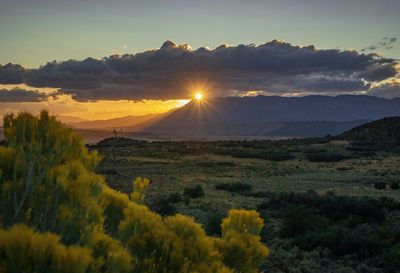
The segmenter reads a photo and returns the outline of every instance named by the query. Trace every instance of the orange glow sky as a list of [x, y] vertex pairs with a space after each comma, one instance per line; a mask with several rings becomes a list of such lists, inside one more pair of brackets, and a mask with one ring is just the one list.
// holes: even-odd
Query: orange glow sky
[[[104, 119], [108, 119], [132, 115], [138, 116], [153, 113], [162, 113], [184, 105], [190, 101], [186, 99], [176, 100], [144, 100], [140, 101], [124, 100], [101, 100], [90, 102], [82, 102], [74, 100], [68, 95], [59, 95], [56, 97], [50, 97], [47, 101], [35, 102], [3, 102], [0, 111], [0, 116], [10, 112], [25, 111], [36, 113], [44, 109], [55, 115], [61, 116], [74, 117], [87, 120]], [[44, 93], [50, 94], [57, 91], [56, 89], [48, 88], [41, 88], [39, 89], [22, 84], [18, 85], [0, 85], [0, 90], [3, 89], [22, 88], [26, 90], [37, 90]]]

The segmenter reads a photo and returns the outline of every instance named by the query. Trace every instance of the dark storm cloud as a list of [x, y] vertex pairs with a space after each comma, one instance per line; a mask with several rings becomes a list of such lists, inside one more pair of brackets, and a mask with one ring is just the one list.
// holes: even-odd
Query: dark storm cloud
[[160, 48], [133, 55], [115, 55], [99, 60], [88, 58], [82, 61], [71, 60], [62, 62], [51, 62], [37, 69], [25, 70], [21, 67], [15, 66], [0, 69], [0, 78], [3, 83], [9, 78], [11, 83], [21, 81], [31, 86], [60, 88], [60, 92], [72, 95], [76, 100], [121, 99], [170, 99], [187, 98], [190, 94], [189, 87], [196, 82], [209, 84], [214, 95], [223, 96], [232, 95], [232, 91], [263, 90], [275, 94], [292, 92], [299, 93], [317, 92], [340, 93], [368, 90], [371, 83], [395, 76], [397, 72], [397, 61], [381, 57], [375, 54], [360, 54], [355, 51], [319, 50], [312, 46], [300, 47], [276, 40], [260, 45], [240, 45], [232, 47], [222, 45], [212, 50], [205, 48], [193, 50], [187, 45], [176, 45], [168, 40]]
[[0, 102], [35, 102], [46, 101], [49, 96], [49, 95], [35, 91], [15, 88], [10, 90], [5, 89], [1, 89], [0, 92]]

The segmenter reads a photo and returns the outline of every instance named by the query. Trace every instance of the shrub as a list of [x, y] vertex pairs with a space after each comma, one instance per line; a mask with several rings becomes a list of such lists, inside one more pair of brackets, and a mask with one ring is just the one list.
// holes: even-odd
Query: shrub
[[392, 184], [391, 182], [390, 188], [394, 190], [396, 190], [400, 189], [400, 186], [398, 182], [393, 182]]
[[384, 267], [386, 271], [386, 272], [390, 272], [397, 273], [399, 268], [400, 268], [400, 243], [397, 244], [391, 247], [382, 255], [381, 259], [383, 262]]
[[150, 183], [149, 179], [145, 178], [138, 177], [134, 180], [133, 185], [133, 190], [131, 194], [130, 193], [130, 198], [135, 202], [141, 204], [143, 204], [144, 203], [145, 193]]
[[7, 230], [0, 228], [0, 272], [17, 273], [21, 272], [28, 273], [45, 273], [49, 272], [60, 273], [85, 273], [91, 264], [92, 260], [90, 249], [83, 247], [73, 246], [67, 247], [60, 243], [60, 236], [50, 233], [40, 234], [23, 225], [16, 225]]
[[[268, 253], [267, 248], [260, 243], [258, 233], [264, 223], [255, 211], [233, 211], [222, 225], [222, 238], [208, 237], [199, 224], [195, 223], [192, 218], [181, 215], [165, 217], [153, 212], [144, 205], [145, 191], [149, 184], [149, 179], [135, 179], [133, 193], [129, 196], [108, 188], [103, 177], [94, 172], [99, 159], [95, 152], [89, 152], [82, 143], [81, 138], [43, 111], [39, 119], [24, 112], [16, 117], [10, 115], [5, 118], [5, 133], [8, 145], [0, 147], [0, 226], [7, 229], [0, 229], [0, 272], [26, 273], [57, 272], [123, 273], [162, 272], [186, 273], [190, 272], [213, 273], [255, 272], [261, 261]], [[194, 198], [204, 196], [204, 190], [198, 185], [192, 188], [185, 188], [185, 195]], [[171, 196], [171, 202], [180, 199], [176, 196]]]
[[170, 193], [166, 199], [170, 202], [173, 203], [175, 203], [183, 201], [182, 195], [178, 193]]
[[259, 156], [259, 158], [268, 160], [273, 161], [279, 161], [277, 162], [283, 161], [290, 160], [294, 158], [294, 156], [290, 153], [286, 151], [263, 151]]
[[205, 229], [208, 235], [213, 236], [220, 236], [221, 234], [221, 224], [223, 220], [224, 216], [220, 213], [215, 212], [208, 215], [206, 224]]
[[215, 185], [215, 189], [219, 190], [223, 190], [233, 192], [247, 192], [252, 190], [252, 186], [250, 184], [242, 183], [238, 182], [240, 183], [222, 183]]
[[120, 223], [124, 218], [124, 211], [128, 206], [130, 202], [128, 196], [119, 192], [108, 187], [105, 187], [101, 195], [100, 199], [100, 203], [104, 209], [103, 213], [104, 215], [104, 219], [103, 226], [107, 233], [116, 238], [118, 237], [118, 228]]
[[210, 161], [200, 161], [202, 162], [197, 162], [197, 164], [196, 165], [200, 167], [209, 168], [211, 168], [215, 166], [215, 163]]
[[4, 226], [9, 227], [16, 223], [23, 223], [33, 227], [38, 230], [55, 232], [61, 235], [61, 241], [69, 245], [85, 239], [89, 233], [101, 225], [102, 217], [102, 209], [97, 200], [105, 184], [103, 177], [94, 173], [95, 168], [100, 159], [96, 152], [88, 152], [80, 137], [45, 112], [41, 112], [39, 119], [27, 113], [22, 113], [17, 116], [7, 115], [4, 119], [4, 133], [7, 140], [7, 147], [0, 147], [1, 174], [0, 179], [0, 217]]
[[184, 190], [184, 195], [185, 195], [193, 199], [198, 198], [206, 196], [205, 195], [204, 191], [201, 185], [197, 185], [193, 187], [186, 187]]
[[222, 239], [218, 241], [218, 245], [222, 252], [224, 263], [232, 268], [236, 269], [235, 272], [246, 273], [254, 273], [258, 272], [258, 268], [267, 256], [269, 253], [269, 249], [260, 242], [260, 233], [263, 226], [263, 222], [258, 213], [254, 211], [250, 211], [230, 210], [227, 218], [224, 219], [221, 227], [222, 235]]
[[342, 154], [338, 153], [311, 153], [305, 155], [307, 159], [311, 162], [337, 162], [348, 158], [348, 157]]
[[283, 161], [293, 159], [294, 157], [292, 154], [287, 151], [281, 151], [265, 150], [243, 149], [220, 149], [214, 152], [217, 154], [225, 154], [230, 155], [234, 157], [241, 158], [252, 158], [269, 160], [274, 161]]
[[374, 184], [374, 188], [380, 190], [386, 189], [387, 185], [385, 182], [378, 182]]
[[128, 273], [132, 271], [133, 265], [133, 260], [128, 251], [122, 247], [121, 243], [117, 240], [99, 231], [93, 234], [90, 239], [88, 244], [92, 251], [92, 255], [94, 259], [91, 269], [95, 272], [114, 273], [118, 272], [121, 273]]

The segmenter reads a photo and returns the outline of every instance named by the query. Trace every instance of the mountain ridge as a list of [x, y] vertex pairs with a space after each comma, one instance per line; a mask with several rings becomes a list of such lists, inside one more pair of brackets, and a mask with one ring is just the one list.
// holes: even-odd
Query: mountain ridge
[[[249, 136], [256, 135], [267, 136], [300, 137], [321, 136], [327, 134], [339, 134], [363, 123], [388, 116], [400, 116], [400, 98], [390, 99], [361, 95], [342, 95], [334, 97], [312, 95], [314, 96], [296, 97], [262, 96], [250, 97], [238, 97], [214, 98], [202, 101], [193, 101], [165, 116], [157, 122], [145, 129], [146, 132], [159, 133], [166, 133], [173, 132], [178, 135], [197, 137], [202, 137], [228, 135], [238, 135]], [[311, 125], [306, 134], [300, 127], [296, 132], [295, 127], [302, 126]], [[335, 124], [335, 129], [329, 130], [329, 124]]]

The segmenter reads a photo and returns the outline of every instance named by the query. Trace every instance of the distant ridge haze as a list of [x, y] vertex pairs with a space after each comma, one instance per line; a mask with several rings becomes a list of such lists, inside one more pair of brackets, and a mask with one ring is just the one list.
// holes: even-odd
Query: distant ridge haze
[[[333, 97], [315, 96], [295, 97], [263, 96], [249, 97], [208, 98], [202, 101], [192, 101], [180, 108], [161, 114], [150, 114], [139, 116], [129, 116], [105, 120], [83, 121], [74, 122], [74, 119], [66, 120], [68, 124], [79, 131], [93, 139], [101, 139], [100, 135], [111, 136], [112, 127], [123, 131], [126, 136], [134, 137], [137, 135], [143, 138], [149, 136], [153, 139], [200, 139], [260, 138], [318, 137], [329, 134], [336, 135], [373, 120], [391, 116], [400, 116], [400, 98], [388, 99], [362, 95], [344, 95]], [[99, 136], [95, 137], [97, 131]]]
[[215, 98], [200, 102], [192, 101], [181, 108], [168, 114], [157, 122], [145, 129], [146, 132], [161, 133], [165, 134], [170, 133], [181, 135], [198, 137], [239, 135], [246, 136], [266, 136], [299, 137], [320, 136], [326, 134], [338, 134], [368, 121], [388, 116], [400, 116], [400, 98], [390, 100], [376, 97], [360, 95], [342, 95], [337, 97], [321, 96], [289, 97], [269, 96]]

